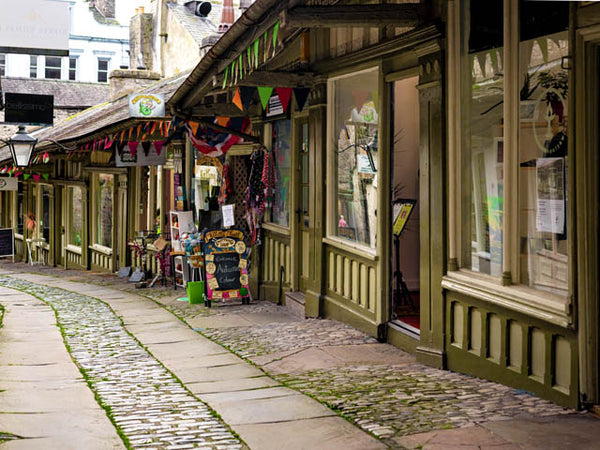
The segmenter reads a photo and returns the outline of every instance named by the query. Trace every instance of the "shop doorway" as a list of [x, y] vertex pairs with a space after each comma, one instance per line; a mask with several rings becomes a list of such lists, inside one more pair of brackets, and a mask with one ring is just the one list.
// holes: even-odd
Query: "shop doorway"
[[298, 156], [298, 170], [297, 179], [299, 180], [298, 197], [296, 213], [296, 218], [298, 222], [298, 243], [297, 262], [296, 266], [298, 271], [297, 278], [299, 282], [299, 290], [305, 292], [307, 288], [307, 283], [311, 279], [310, 262], [309, 229], [310, 225], [309, 194], [309, 148], [308, 150], [309, 138], [308, 119], [304, 117], [297, 119], [295, 129], [296, 135], [295, 145], [297, 146], [296, 153]]
[[393, 108], [391, 132], [392, 155], [391, 214], [392, 221], [390, 274], [391, 286], [391, 320], [405, 331], [415, 335], [420, 334], [420, 242], [419, 193], [419, 118], [418, 75], [396, 81], [392, 85], [392, 102]]

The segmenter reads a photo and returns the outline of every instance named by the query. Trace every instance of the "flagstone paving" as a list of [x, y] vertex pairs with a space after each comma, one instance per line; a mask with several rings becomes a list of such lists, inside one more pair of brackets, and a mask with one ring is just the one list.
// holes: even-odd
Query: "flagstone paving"
[[203, 403], [195, 397], [156, 359], [125, 330], [121, 321], [105, 303], [89, 296], [53, 287], [44, 286], [13, 278], [0, 276], [0, 286], [21, 290], [42, 299], [55, 310], [65, 340], [76, 363], [84, 373], [90, 386], [102, 404], [109, 410], [113, 421], [129, 442], [131, 448], [157, 448], [178, 449], [199, 447], [214, 449], [240, 449], [245, 447], [223, 422]]

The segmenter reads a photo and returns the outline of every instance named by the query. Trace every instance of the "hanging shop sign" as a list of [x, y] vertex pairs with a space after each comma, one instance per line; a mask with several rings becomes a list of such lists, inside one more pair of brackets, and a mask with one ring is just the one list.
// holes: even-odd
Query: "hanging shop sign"
[[53, 95], [26, 94], [18, 93], [7, 93], [5, 95], [5, 123], [25, 125], [53, 125], [54, 108]]
[[17, 178], [13, 177], [0, 177], [0, 191], [17, 191], [18, 189], [18, 183]]
[[165, 103], [163, 94], [144, 94], [138, 93], [136, 94], [129, 94], [129, 107], [130, 117], [139, 117], [144, 118], [161, 117], [165, 117]]
[[238, 298], [247, 299], [249, 295], [248, 278], [248, 260], [243, 231], [236, 229], [225, 230], [219, 229], [207, 231], [204, 238], [205, 243], [204, 248], [206, 279], [206, 288], [208, 300]]
[[162, 151], [158, 153], [155, 145], [148, 142], [149, 143], [139, 143], [135, 149], [132, 148], [134, 143], [129, 143], [122, 148], [121, 152], [116, 151], [115, 160], [116, 167], [150, 166], [166, 165], [166, 152]]

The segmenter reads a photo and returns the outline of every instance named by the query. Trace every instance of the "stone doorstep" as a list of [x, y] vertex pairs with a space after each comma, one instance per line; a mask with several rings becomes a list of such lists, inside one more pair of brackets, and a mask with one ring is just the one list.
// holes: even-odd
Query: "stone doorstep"
[[285, 306], [288, 311], [294, 316], [305, 320], [305, 294], [302, 292], [285, 292]]

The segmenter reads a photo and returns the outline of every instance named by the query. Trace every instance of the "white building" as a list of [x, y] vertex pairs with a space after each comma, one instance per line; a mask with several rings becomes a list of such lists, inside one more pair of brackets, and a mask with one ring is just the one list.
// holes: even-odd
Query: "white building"
[[[134, 1], [119, 2], [115, 5], [115, 0], [55, 0], [69, 2], [70, 21], [69, 56], [65, 57], [19, 54], [0, 54], [0, 70], [3, 77], [18, 78], [28, 78], [79, 81], [77, 82], [108, 83], [108, 73], [123, 66], [129, 67], [129, 18], [126, 14], [119, 14], [119, 8], [129, 11]], [[119, 22], [115, 17], [122, 17], [123, 23]]]

